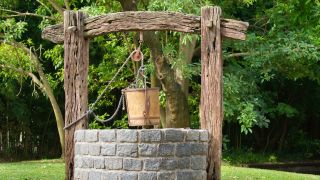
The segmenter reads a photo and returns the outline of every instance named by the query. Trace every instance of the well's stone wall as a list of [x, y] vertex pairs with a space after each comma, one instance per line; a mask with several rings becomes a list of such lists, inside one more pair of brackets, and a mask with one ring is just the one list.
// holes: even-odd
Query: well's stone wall
[[133, 130], [125, 129], [113, 130], [79, 130], [75, 132], [75, 179], [88, 180], [157, 180], [206, 180], [207, 155], [208, 149], [208, 134], [206, 130], [178, 129], [151, 129]]

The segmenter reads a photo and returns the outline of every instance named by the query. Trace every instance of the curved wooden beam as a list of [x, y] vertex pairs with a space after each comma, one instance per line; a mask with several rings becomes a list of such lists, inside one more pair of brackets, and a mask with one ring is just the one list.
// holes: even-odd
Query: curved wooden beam
[[[196, 33], [200, 34], [200, 29], [201, 25], [199, 16], [183, 14], [184, 13], [168, 12], [161, 12], [139, 11], [126, 11], [128, 12], [111, 13], [103, 15], [92, 17], [85, 19], [84, 28], [84, 35], [88, 38], [97, 36], [102, 35], [108, 33], [124, 31], [163, 31], [165, 30], [182, 32], [189, 33]], [[225, 37], [242, 40], [246, 38], [245, 34], [249, 25], [247, 22], [240, 21], [228, 19], [221, 19], [221, 35]], [[46, 39], [55, 43], [62, 43], [64, 39], [63, 30], [63, 24], [56, 24], [58, 25], [49, 26], [44, 29], [42, 33], [42, 38]], [[212, 21], [206, 22], [206, 26], [212, 26]]]

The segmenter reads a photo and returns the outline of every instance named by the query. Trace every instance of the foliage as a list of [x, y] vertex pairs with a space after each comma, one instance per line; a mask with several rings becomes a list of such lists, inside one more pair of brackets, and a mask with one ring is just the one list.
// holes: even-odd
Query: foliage
[[290, 134], [288, 138], [288, 142], [295, 142], [287, 145], [290, 147], [291, 151], [292, 152], [301, 154], [304, 158], [307, 158], [320, 157], [320, 140], [318, 139], [312, 139], [308, 138], [306, 133], [304, 131], [300, 130], [296, 130], [291, 133]]
[[200, 0], [177, 0], [173, 3], [169, 1], [153, 0], [151, 0], [149, 3], [148, 9], [150, 10], [157, 11], [165, 11], [182, 12], [191, 14], [195, 14], [199, 15], [200, 13], [200, 8], [202, 4]]
[[0, 20], [0, 32], [4, 33], [3, 34], [2, 39], [3, 37], [4, 41], [10, 41], [14, 39], [20, 39], [22, 35], [26, 30], [26, 27], [27, 23], [25, 22], [16, 22], [15, 19], [10, 18], [5, 20]]
[[254, 163], [264, 163], [268, 162], [270, 163], [274, 163], [282, 161], [293, 160], [294, 157], [286, 157], [282, 159], [281, 160], [282, 155], [273, 153], [262, 153], [254, 152], [253, 149], [242, 149], [238, 150], [232, 149], [228, 149], [223, 152], [223, 158], [222, 158], [224, 162], [234, 165], [238, 165]]
[[[180, 12], [199, 15], [201, 6], [208, 5], [218, 5], [222, 7], [224, 18], [231, 18], [248, 21], [250, 25], [246, 41], [234, 41], [226, 39], [223, 42], [224, 66], [224, 139], [224, 149], [231, 149], [236, 146], [258, 149], [263, 151], [278, 149], [283, 132], [283, 143], [284, 151], [301, 151], [306, 157], [319, 155], [319, 134], [313, 130], [319, 128], [317, 121], [320, 114], [318, 107], [320, 100], [320, 48], [320, 21], [320, 1], [284, 0], [267, 1], [251, 0], [232, 1], [228, 0], [179, 0], [171, 1], [149, 0], [140, 0], [138, 4], [138, 10], [169, 11]], [[62, 21], [62, 16], [46, 1], [36, 2], [16, 0], [12, 1], [5, 0], [0, 2], [0, 7], [23, 12], [33, 12], [40, 15], [53, 17], [51, 19], [27, 16], [11, 18], [1, 18], [6, 12], [0, 11], [0, 38], [7, 42], [18, 40], [30, 46], [41, 47], [38, 52], [42, 59], [43, 67], [62, 108], [63, 104], [63, 45], [54, 45], [41, 39], [41, 29], [50, 24], [55, 24]], [[10, 117], [10, 121], [21, 122], [18, 126], [24, 127], [26, 132], [37, 131], [30, 127], [44, 127], [45, 123], [39, 119], [47, 118], [50, 110], [42, 97], [36, 98], [33, 84], [21, 83], [26, 80], [12, 70], [0, 73], [0, 118]], [[129, 54], [135, 47], [137, 34], [133, 32], [107, 34], [90, 40], [89, 94], [89, 103], [93, 103]], [[183, 64], [184, 57], [179, 51], [180, 46], [191, 40], [191, 36], [182, 34], [175, 32], [155, 32], [159, 35], [164, 55], [168, 58], [173, 69], [179, 69], [190, 82], [188, 102], [190, 113], [191, 128], [199, 128], [200, 81], [200, 56], [195, 54], [190, 64]], [[129, 63], [112, 84], [110, 88], [95, 108], [95, 112], [104, 118], [112, 114], [121, 95], [121, 90], [129, 85], [133, 80], [138, 64]], [[121, 11], [121, 4], [116, 0], [104, 1], [92, 0], [85, 0], [81, 1], [71, 0], [70, 5], [73, 10], [82, 10], [91, 16], [107, 13]], [[28, 60], [28, 54], [7, 44], [0, 44], [0, 63], [33, 71], [32, 66]], [[117, 116], [115, 121], [103, 124], [91, 120], [90, 128], [128, 128], [124, 113]], [[147, 64], [147, 75], [154, 73], [154, 69], [149, 50], [143, 44], [142, 49], [145, 55], [145, 64]], [[165, 95], [162, 91], [160, 95], [161, 106], [166, 107]], [[200, 45], [200, 38], [197, 36], [197, 49]], [[59, 5], [64, 6], [64, 1], [58, 0]], [[42, 114], [32, 118], [31, 113]], [[41, 136], [40, 130], [33, 136]], [[19, 92], [20, 88], [27, 92]], [[259, 147], [260, 143], [267, 147]], [[32, 109], [27, 108], [32, 104]], [[9, 123], [6, 127], [12, 127]], [[20, 93], [19, 97], [15, 96]]]
[[115, 120], [113, 124], [113, 128], [127, 129], [129, 128], [128, 121], [128, 116], [126, 115], [120, 120]]

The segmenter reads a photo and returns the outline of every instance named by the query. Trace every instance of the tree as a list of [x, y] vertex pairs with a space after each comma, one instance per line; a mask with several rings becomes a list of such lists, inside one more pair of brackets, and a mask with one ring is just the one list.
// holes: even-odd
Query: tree
[[[44, 72], [41, 64], [34, 48], [29, 48], [23, 44], [17, 42], [13, 40], [19, 38], [24, 31], [24, 26], [27, 24], [22, 22], [15, 23], [14, 19], [7, 19], [6, 21], [0, 22], [0, 28], [4, 34], [2, 41], [1, 39], [0, 49], [2, 52], [0, 55], [0, 65], [1, 69], [5, 71], [9, 74], [16, 74], [16, 78], [22, 76], [31, 78], [32, 82], [36, 84], [41, 91], [46, 94], [49, 99], [52, 106], [54, 112], [58, 130], [59, 134], [60, 142], [62, 150], [62, 157], [63, 157], [65, 145], [64, 144], [64, 129], [63, 131], [64, 124], [63, 117], [60, 109], [52, 89], [46, 76]], [[38, 75], [34, 74], [35, 71]], [[8, 57], [7, 54], [11, 54]]]
[[[162, 34], [153, 32], [144, 32], [144, 39], [151, 52], [151, 56], [156, 70], [156, 75], [160, 82], [163, 90], [166, 96], [166, 114], [164, 127], [190, 127], [190, 123], [188, 103], [188, 91], [189, 87], [188, 82], [188, 78], [183, 70], [191, 62], [196, 43], [196, 39], [194, 36], [181, 34], [179, 39], [180, 43], [165, 42], [168, 43], [174, 44], [174, 46], [168, 46], [173, 52], [176, 45], [180, 46], [178, 53], [173, 53], [174, 56], [171, 57], [165, 54], [163, 47], [167, 46], [160, 43], [161, 35]], [[161, 10], [172, 4], [166, 2], [158, 1], [151, 2], [147, 1], [143, 1], [144, 5], [149, 7], [153, 10]], [[138, 9], [137, 5], [137, 1], [125, 0], [119, 0], [124, 11], [134, 11]], [[178, 1], [173, 3], [175, 8], [181, 5], [181, 10], [185, 7], [190, 7], [187, 5], [193, 4], [192, 1]], [[172, 61], [178, 62], [174, 68], [173, 66]], [[165, 34], [166, 38], [169, 34]], [[175, 60], [169, 59], [171, 58], [175, 58]], [[173, 39], [177, 40], [175, 37]]]

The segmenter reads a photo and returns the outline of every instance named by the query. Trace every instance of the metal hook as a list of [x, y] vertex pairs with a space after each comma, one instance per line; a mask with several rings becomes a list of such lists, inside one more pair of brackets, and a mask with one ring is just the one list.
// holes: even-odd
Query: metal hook
[[139, 33], [139, 47], [142, 45], [143, 41], [143, 32], [141, 30]]

